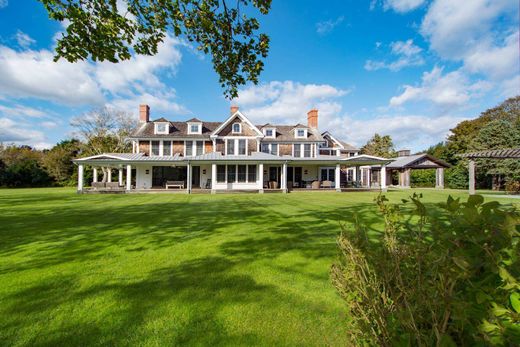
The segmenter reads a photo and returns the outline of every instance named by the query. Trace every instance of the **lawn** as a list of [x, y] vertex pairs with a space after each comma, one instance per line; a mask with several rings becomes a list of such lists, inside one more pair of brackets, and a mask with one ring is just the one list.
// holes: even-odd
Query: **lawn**
[[[178, 345], [345, 345], [345, 316], [343, 303], [330, 283], [328, 271], [336, 256], [335, 240], [341, 221], [352, 221], [355, 213], [375, 231], [382, 227], [372, 201], [376, 193], [320, 193], [209, 195], [152, 194], [112, 195], [76, 195], [72, 189], [38, 189], [0, 190], [0, 340], [2, 345], [61, 346], [97, 345], [140, 345], [153, 346]], [[448, 192], [423, 190], [429, 204], [445, 200]], [[388, 192], [390, 199], [396, 201], [409, 195], [411, 191]], [[504, 203], [516, 203], [520, 200], [499, 199]], [[457, 196], [467, 196], [461, 192], [450, 192]]]

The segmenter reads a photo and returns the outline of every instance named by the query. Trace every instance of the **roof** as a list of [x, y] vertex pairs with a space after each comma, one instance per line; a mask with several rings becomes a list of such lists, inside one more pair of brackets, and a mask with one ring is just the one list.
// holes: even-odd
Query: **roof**
[[341, 140], [336, 140], [344, 146], [344, 150], [356, 151], [360, 151], [358, 150], [360, 149], [348, 143]]
[[413, 155], [397, 157], [396, 159], [392, 158], [393, 162], [388, 165], [387, 164], [387, 168], [393, 169], [412, 168], [418, 169], [423, 168], [425, 169], [430, 168], [447, 168], [451, 167], [451, 165], [426, 153]]
[[512, 148], [508, 149], [487, 150], [475, 152], [460, 154], [460, 157], [473, 159], [478, 158], [486, 158], [503, 159], [520, 158], [520, 148]]
[[197, 118], [193, 117], [195, 118], [192, 118], [186, 121], [187, 123], [189, 122], [194, 123], [198, 123], [203, 122]]
[[171, 156], [148, 156], [141, 153], [104, 153], [97, 155], [75, 159], [72, 161], [77, 162], [116, 162], [122, 161], [127, 162], [141, 162], [145, 161], [152, 162], [162, 162], [181, 161], [184, 159], [178, 154]]
[[[271, 127], [276, 128], [276, 137], [270, 138], [263, 138], [261, 142], [301, 142], [302, 140], [320, 142], [324, 140], [320, 133], [316, 129], [308, 128], [308, 135], [306, 139], [299, 138], [295, 138], [293, 130], [295, 129], [295, 126], [287, 125], [268, 125]], [[256, 126], [261, 128], [266, 126]]]
[[238, 160], [276, 160], [280, 161], [284, 159], [279, 156], [261, 152], [254, 152], [247, 156], [241, 155], [228, 155], [224, 156], [221, 152], [211, 152], [207, 153], [197, 156], [191, 157], [187, 157], [186, 160], [194, 160], [198, 161], [211, 160], [223, 160], [227, 161]]
[[188, 134], [188, 126], [187, 122], [170, 122], [170, 128], [168, 134], [155, 134], [153, 122], [149, 122], [144, 124], [131, 135], [130, 138], [169, 138], [173, 137], [188, 138], [194, 138], [209, 139], [210, 134], [222, 123], [220, 122], [202, 122], [202, 134]]
[[169, 122], [169, 120], [168, 120], [163, 117], [159, 118], [155, 120], [151, 121], [155, 123], [156, 122]]

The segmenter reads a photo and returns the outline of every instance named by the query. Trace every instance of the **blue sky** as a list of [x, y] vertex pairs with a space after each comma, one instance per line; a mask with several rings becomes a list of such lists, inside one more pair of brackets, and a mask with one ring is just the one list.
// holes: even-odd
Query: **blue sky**
[[376, 132], [391, 135], [397, 147], [421, 150], [444, 139], [452, 127], [462, 120], [478, 116], [480, 112], [520, 93], [520, 74], [518, 0], [488, 0], [454, 1], [450, 0], [298, 1], [274, 1], [269, 15], [260, 17], [262, 28], [271, 38], [271, 49], [258, 85], [243, 86], [238, 99], [232, 102], [224, 99], [209, 57], [202, 55], [181, 39], [168, 36], [155, 57], [136, 57], [121, 64], [84, 62], [73, 64], [63, 61], [52, 63], [54, 42], [65, 26], [48, 19], [42, 5], [34, 0], [0, 0], [0, 142], [32, 145], [43, 149], [73, 135], [69, 120], [95, 107], [107, 105], [136, 114], [140, 103], [150, 103], [153, 118], [165, 117], [174, 120], [183, 120], [195, 116], [206, 121], [220, 121], [228, 116], [230, 103], [236, 103], [246, 115], [259, 124], [268, 122], [287, 124], [306, 123], [306, 111], [314, 107], [319, 108], [319, 122], [321, 130], [329, 130], [339, 138], [361, 146]]

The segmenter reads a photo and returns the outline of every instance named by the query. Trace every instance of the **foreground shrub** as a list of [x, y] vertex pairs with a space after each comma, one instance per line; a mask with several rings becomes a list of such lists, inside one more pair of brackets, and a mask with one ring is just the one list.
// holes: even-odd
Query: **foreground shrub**
[[520, 268], [519, 253], [520, 217], [518, 211], [495, 202], [484, 203], [482, 196], [471, 196], [466, 203], [450, 197], [442, 207], [442, 213], [433, 214], [421, 201], [422, 196], [414, 194], [409, 201], [403, 200], [403, 204], [390, 204], [384, 194], [375, 199], [385, 223], [384, 232], [375, 236], [369, 235], [365, 226], [357, 223], [353, 229], [344, 227], [338, 240], [340, 259], [331, 269], [332, 282], [346, 302], [351, 319], [347, 331], [354, 345], [415, 345], [419, 346], [484, 345], [517, 345], [520, 340]]

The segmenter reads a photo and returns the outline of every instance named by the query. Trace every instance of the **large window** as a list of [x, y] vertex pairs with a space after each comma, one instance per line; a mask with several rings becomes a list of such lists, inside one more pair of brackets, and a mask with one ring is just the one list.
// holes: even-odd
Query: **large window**
[[185, 156], [193, 156], [193, 141], [185, 141]]
[[311, 157], [311, 144], [304, 144], [304, 157]]
[[237, 174], [237, 181], [240, 182], [246, 182], [246, 172], [247, 166], [245, 165], [238, 165]]
[[170, 141], [163, 141], [163, 156], [170, 156], [171, 154], [172, 142]]
[[301, 144], [295, 144], [293, 145], [294, 151], [293, 152], [294, 157], [301, 157]]
[[235, 140], [233, 139], [228, 139], [227, 142], [227, 150], [226, 154], [229, 155], [234, 155], [235, 153]]
[[151, 154], [157, 156], [160, 154], [159, 147], [159, 141], [152, 141]]
[[269, 144], [265, 143], [262, 143], [261, 146], [261, 152], [265, 153], [269, 153], [270, 152], [270, 148]]
[[278, 155], [278, 144], [276, 143], [262, 143], [261, 146], [261, 152], [266, 153], [272, 154], [274, 155]]
[[226, 165], [217, 165], [217, 182], [220, 183], [225, 183], [226, 181]]
[[196, 141], [196, 155], [202, 155], [204, 151], [204, 141]]
[[241, 155], [245, 155], [246, 153], [246, 140], [244, 139], [239, 139], [238, 142], [238, 154]]
[[230, 183], [235, 182], [236, 178], [236, 165], [228, 165], [227, 170], [227, 182]]
[[257, 166], [255, 165], [248, 165], [248, 179], [247, 177], [248, 182], [256, 182], [256, 174]]
[[274, 143], [272, 145], [271, 143], [271, 148], [270, 153], [274, 155], [278, 155], [278, 144]]

